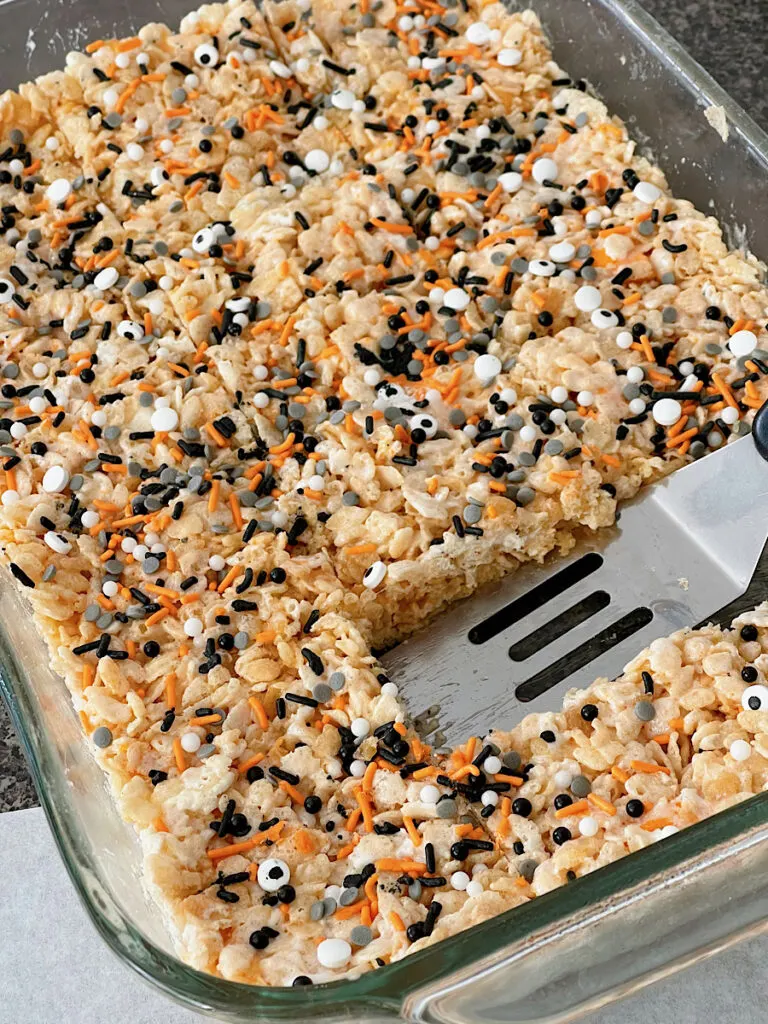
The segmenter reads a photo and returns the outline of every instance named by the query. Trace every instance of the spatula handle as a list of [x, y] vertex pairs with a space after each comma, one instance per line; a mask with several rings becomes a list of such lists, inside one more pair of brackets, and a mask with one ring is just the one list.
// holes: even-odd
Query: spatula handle
[[752, 425], [752, 434], [757, 451], [764, 460], [768, 462], [768, 401], [766, 401], [757, 412]]

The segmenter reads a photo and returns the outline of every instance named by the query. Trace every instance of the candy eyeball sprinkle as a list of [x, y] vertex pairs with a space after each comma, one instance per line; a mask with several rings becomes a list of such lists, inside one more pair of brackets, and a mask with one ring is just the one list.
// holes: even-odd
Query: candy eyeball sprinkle
[[214, 67], [217, 63], [219, 54], [216, 48], [210, 44], [201, 44], [194, 50], [194, 57], [195, 61], [199, 66], [206, 67]]
[[287, 864], [283, 861], [277, 858], [268, 858], [259, 865], [257, 876], [258, 883], [266, 892], [275, 892], [290, 881], [290, 870]]
[[206, 253], [215, 243], [215, 238], [214, 231], [210, 228], [202, 228], [193, 236], [192, 243], [192, 247], [196, 253]]
[[768, 687], [760, 684], [756, 684], [747, 687], [742, 694], [741, 702], [744, 710], [763, 711], [768, 710]]
[[422, 429], [426, 435], [427, 439], [431, 439], [436, 433], [438, 429], [438, 423], [434, 418], [425, 414], [414, 416], [410, 421], [411, 433], [416, 429]]
[[386, 564], [379, 560], [374, 563], [366, 569], [362, 581], [364, 586], [369, 589], [375, 589], [384, 579], [387, 573], [387, 569]]
[[0, 302], [4, 303], [10, 301], [14, 293], [14, 284], [8, 279], [0, 276]]
[[151, 169], [150, 178], [151, 183], [154, 187], [158, 187], [170, 179], [168, 172], [163, 168], [159, 166], [156, 166]]
[[119, 323], [117, 330], [119, 336], [129, 340], [138, 341], [144, 337], [144, 331], [142, 326], [137, 322], [129, 320], [124, 320]]

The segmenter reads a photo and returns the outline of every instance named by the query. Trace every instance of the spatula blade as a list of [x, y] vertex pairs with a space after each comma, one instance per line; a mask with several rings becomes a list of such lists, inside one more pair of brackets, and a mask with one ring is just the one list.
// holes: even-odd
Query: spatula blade
[[454, 744], [492, 728], [509, 728], [529, 712], [558, 709], [567, 688], [586, 685], [599, 676], [616, 677], [631, 658], [654, 639], [705, 620], [746, 591], [768, 535], [768, 467], [746, 437], [675, 473], [623, 508], [616, 527], [587, 536], [570, 555], [541, 566], [525, 565], [517, 572], [447, 609], [434, 623], [386, 654], [382, 660], [423, 734], [437, 745]]

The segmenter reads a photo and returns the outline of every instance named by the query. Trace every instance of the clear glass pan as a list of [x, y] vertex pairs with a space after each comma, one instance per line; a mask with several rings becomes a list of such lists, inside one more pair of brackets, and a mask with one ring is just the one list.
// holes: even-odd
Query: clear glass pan
[[[764, 794], [533, 902], [423, 952], [358, 979], [307, 989], [270, 989], [245, 986], [206, 976], [182, 964], [174, 955], [160, 918], [141, 886], [138, 841], [114, 809], [102, 771], [91, 757], [63, 682], [50, 671], [42, 642], [30, 632], [28, 612], [5, 580], [0, 585], [0, 687], [22, 739], [42, 803], [71, 878], [96, 928], [114, 952], [146, 979], [183, 1004], [226, 1021], [357, 1020], [366, 1024], [396, 1020], [498, 1024], [537, 1024], [570, 1020], [764, 927], [768, 917], [768, 794]], [[755, 217], [768, 188], [768, 138], [633, 0], [527, 0], [542, 18], [560, 63], [575, 74], [585, 76], [614, 111], [626, 119], [635, 138], [662, 164], [676, 193], [719, 216], [734, 241], [768, 257], [768, 219]], [[0, 38], [0, 86], [8, 87], [62, 65], [67, 52], [95, 38], [129, 34], [148, 21], [176, 23], [191, 6], [190, 0], [4, 0], [4, 30]], [[711, 127], [703, 112], [719, 106], [729, 128], [726, 141]]]

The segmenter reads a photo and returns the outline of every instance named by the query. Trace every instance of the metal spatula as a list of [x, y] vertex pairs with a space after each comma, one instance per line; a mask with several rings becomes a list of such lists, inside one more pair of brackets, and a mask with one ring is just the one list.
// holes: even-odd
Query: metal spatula
[[744, 593], [753, 575], [768, 533], [768, 402], [757, 414], [751, 435], [732, 442], [642, 492], [636, 500], [622, 507], [616, 527], [589, 535], [567, 556], [540, 566], [529, 565], [449, 608], [434, 623], [387, 653], [381, 660], [398, 686], [419, 731], [435, 745], [459, 743], [471, 735], [483, 736], [489, 728], [509, 728], [531, 711], [557, 710], [568, 687], [585, 686], [598, 677], [614, 678], [652, 640], [703, 621]]

